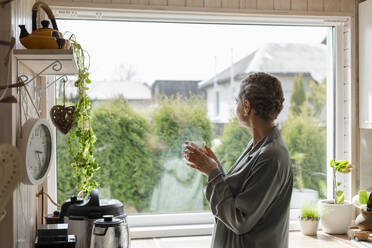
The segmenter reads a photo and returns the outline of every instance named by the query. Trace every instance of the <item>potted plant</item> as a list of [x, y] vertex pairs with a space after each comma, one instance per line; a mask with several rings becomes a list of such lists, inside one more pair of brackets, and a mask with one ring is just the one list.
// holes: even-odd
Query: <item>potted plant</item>
[[312, 236], [317, 234], [317, 232], [320, 216], [319, 218], [318, 210], [313, 206], [311, 206], [306, 204], [302, 206], [301, 211], [301, 215], [299, 216], [300, 222], [301, 230], [304, 235], [308, 235]]
[[339, 173], [346, 174], [351, 172], [352, 166], [347, 160], [337, 161], [333, 159], [330, 163], [330, 165], [333, 169], [333, 192], [334, 192], [332, 200], [321, 200], [319, 203], [320, 221], [323, 231], [330, 234], [343, 234], [347, 232], [351, 223], [352, 219], [352, 203], [344, 200], [344, 192], [339, 189], [341, 183], [337, 181], [337, 174]]

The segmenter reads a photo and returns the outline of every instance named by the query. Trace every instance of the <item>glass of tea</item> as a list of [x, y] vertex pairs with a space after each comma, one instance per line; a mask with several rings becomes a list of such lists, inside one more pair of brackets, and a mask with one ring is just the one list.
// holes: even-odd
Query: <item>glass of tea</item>
[[185, 161], [188, 162], [188, 161], [185, 157], [185, 152], [187, 149], [187, 145], [191, 145], [192, 142], [194, 144], [203, 150], [205, 145], [205, 142], [203, 141], [187, 141], [182, 144], [182, 156]]

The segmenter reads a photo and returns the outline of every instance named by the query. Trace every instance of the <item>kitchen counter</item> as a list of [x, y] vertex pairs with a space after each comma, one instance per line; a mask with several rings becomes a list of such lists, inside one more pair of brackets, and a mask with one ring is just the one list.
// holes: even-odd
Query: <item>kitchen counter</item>
[[[289, 247], [292, 248], [359, 248], [372, 247], [372, 242], [366, 243], [368, 242], [363, 243], [355, 241], [348, 240], [347, 235], [332, 235], [326, 234], [322, 232], [318, 232], [318, 236], [308, 236], [302, 235], [302, 233], [298, 231], [291, 231], [289, 235]], [[146, 239], [142, 239], [132, 240], [131, 248], [187, 248], [191, 247], [196, 248], [209, 248], [210, 246], [211, 236], [193, 236], [191, 237], [180, 237], [164, 238]]]

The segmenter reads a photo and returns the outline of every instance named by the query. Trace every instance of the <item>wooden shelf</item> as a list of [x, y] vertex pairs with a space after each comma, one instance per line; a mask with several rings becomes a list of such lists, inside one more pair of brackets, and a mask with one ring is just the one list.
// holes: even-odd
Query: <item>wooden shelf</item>
[[[78, 70], [76, 62], [76, 58], [72, 50], [60, 49], [14, 49], [13, 53], [17, 61], [21, 63], [26, 67], [35, 73], [41, 75], [76, 75], [78, 72]], [[62, 64], [55, 63], [53, 66], [49, 66], [56, 61], [58, 61]], [[48, 67], [50, 67], [44, 71], [43, 70]]]

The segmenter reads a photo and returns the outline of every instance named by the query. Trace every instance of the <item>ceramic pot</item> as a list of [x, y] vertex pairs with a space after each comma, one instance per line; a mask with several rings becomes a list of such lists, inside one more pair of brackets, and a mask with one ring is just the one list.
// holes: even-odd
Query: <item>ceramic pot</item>
[[355, 231], [354, 234], [354, 238], [359, 241], [367, 241], [369, 238], [370, 233], [367, 231]]
[[346, 234], [352, 221], [352, 213], [353, 207], [352, 203], [346, 201], [341, 204], [334, 204], [334, 200], [321, 200], [318, 204], [320, 216], [320, 221], [323, 231], [330, 234]]
[[300, 218], [300, 224], [302, 233], [305, 235], [313, 236], [317, 234], [318, 227], [319, 223], [319, 219], [310, 219]]
[[365, 231], [372, 231], [372, 211], [366, 211], [366, 209], [362, 208], [361, 210], [361, 214], [358, 215], [355, 221], [355, 223], [359, 228], [360, 230]]

